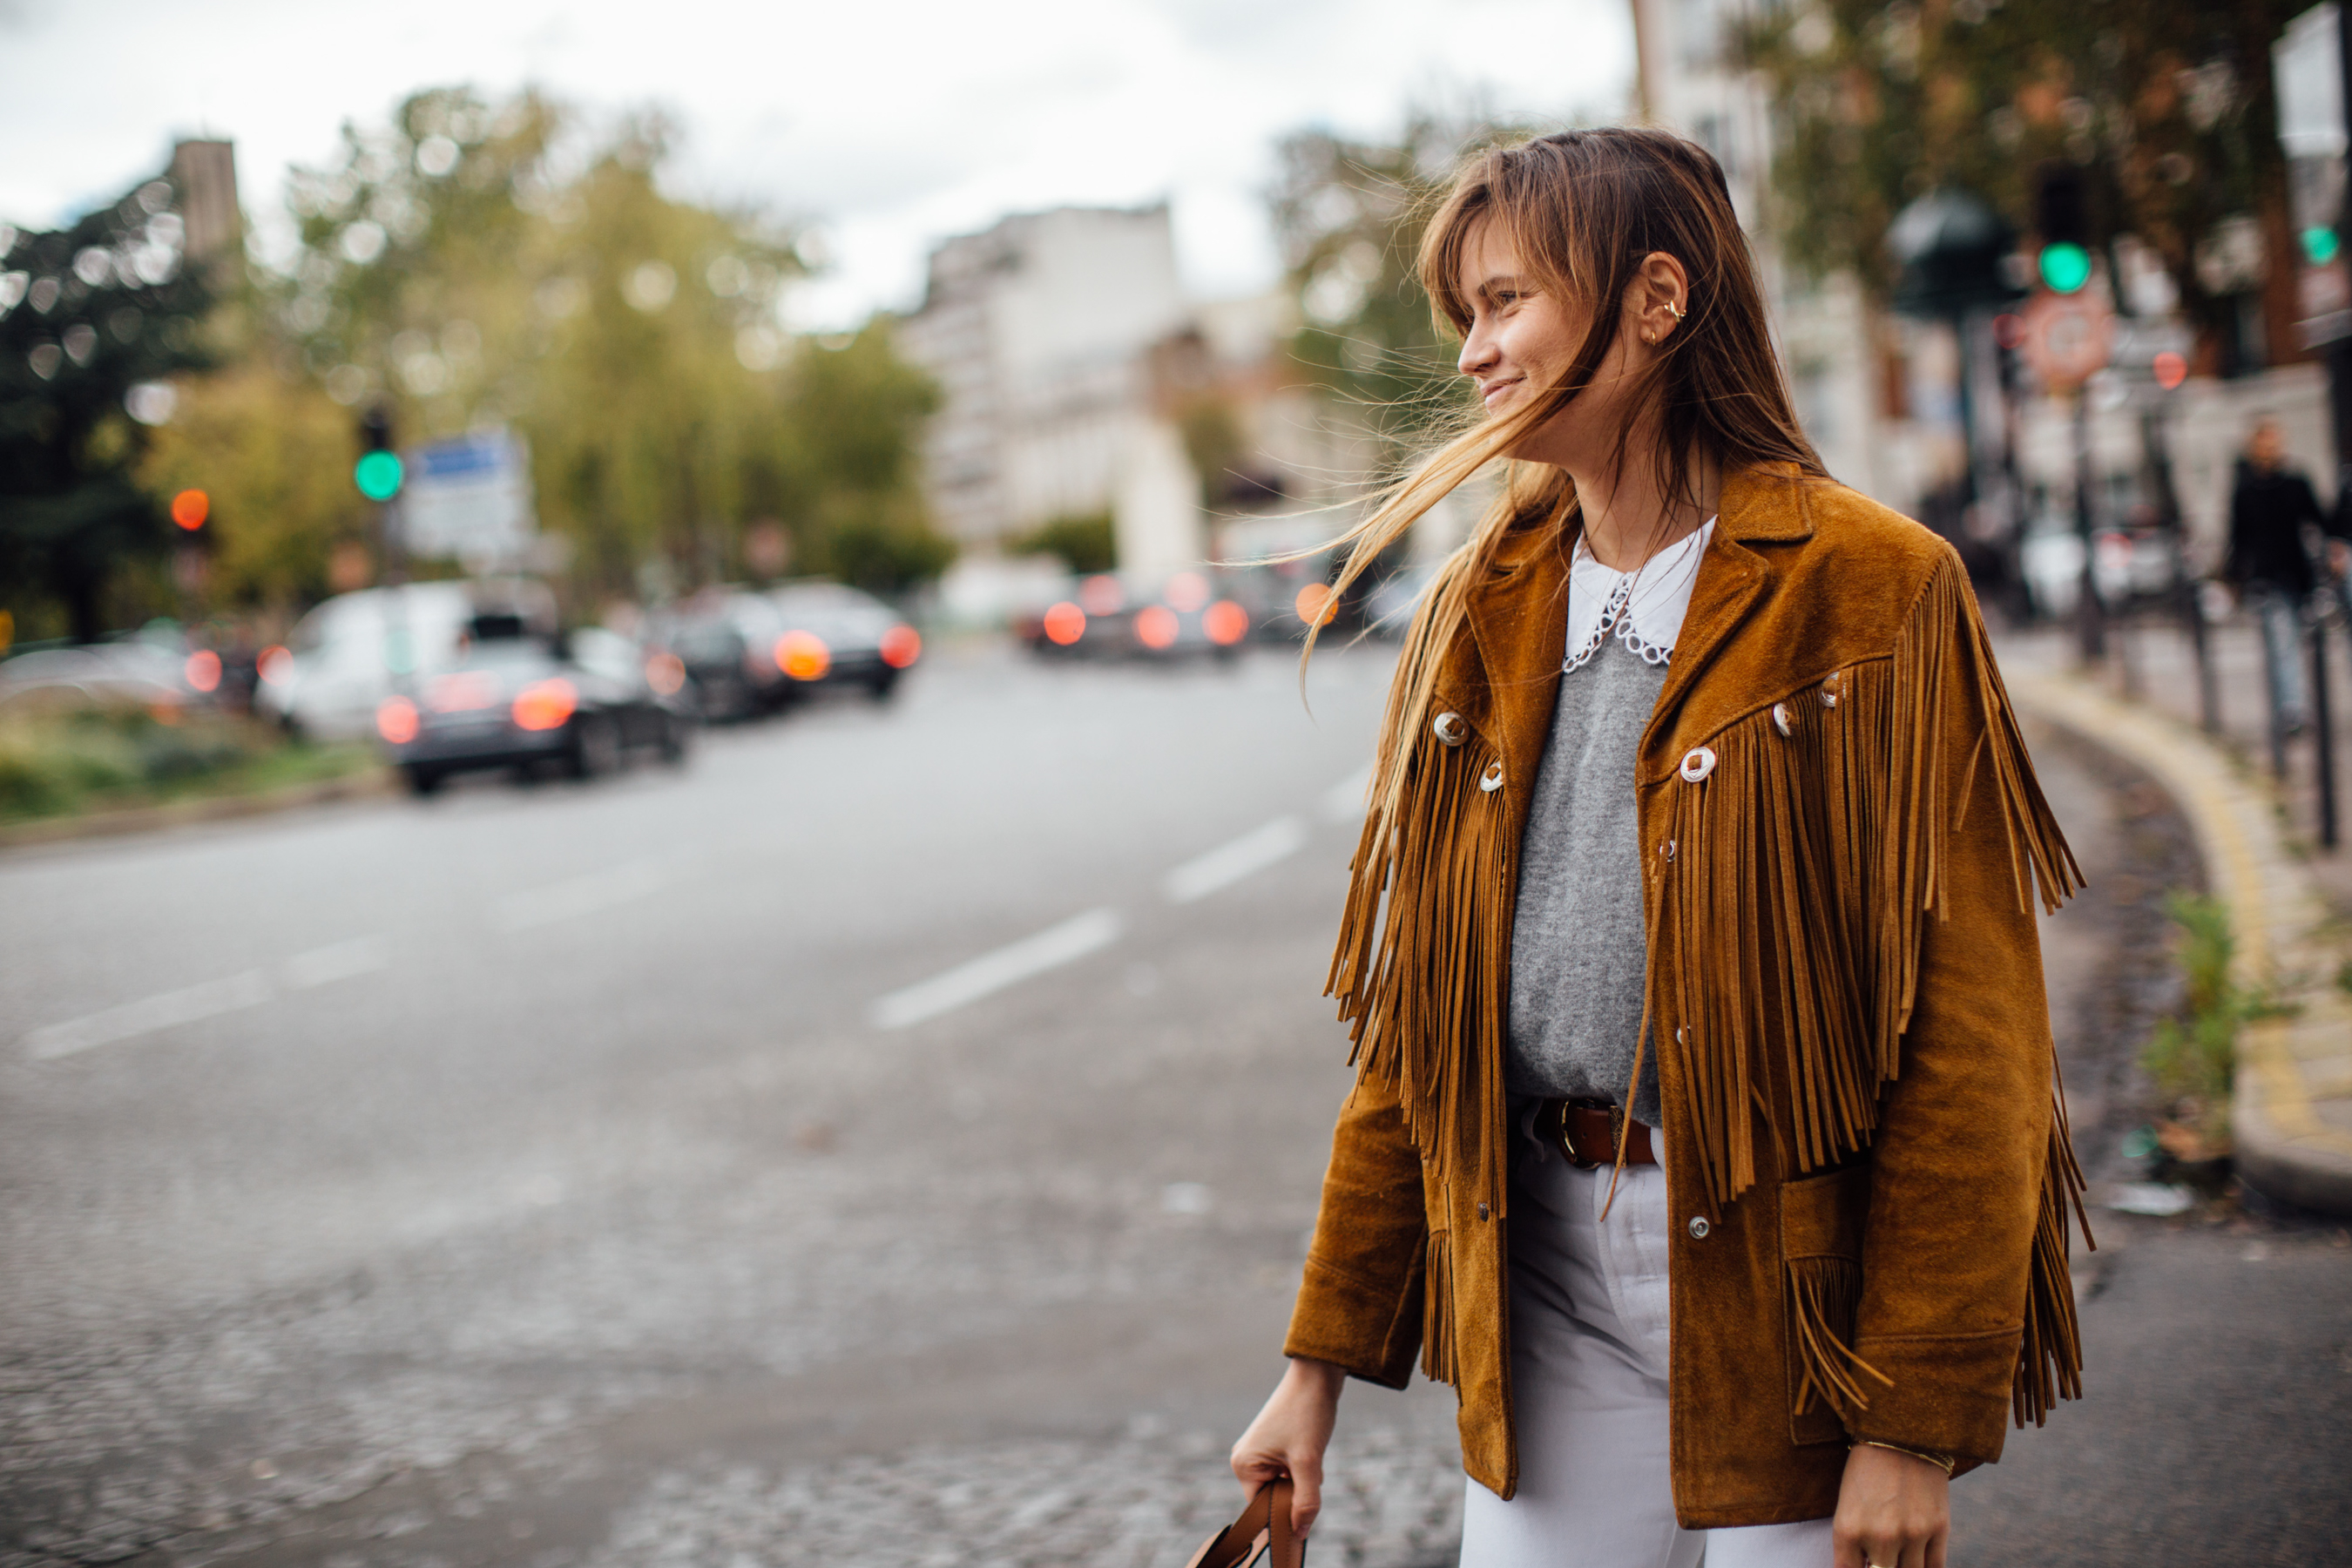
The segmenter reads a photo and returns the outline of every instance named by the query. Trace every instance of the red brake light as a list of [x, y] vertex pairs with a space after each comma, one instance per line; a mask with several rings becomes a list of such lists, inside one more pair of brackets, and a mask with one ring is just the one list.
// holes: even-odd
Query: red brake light
[[884, 663], [893, 668], [903, 669], [911, 666], [920, 657], [921, 637], [912, 626], [902, 624], [892, 626], [880, 639], [879, 652]]
[[514, 700], [511, 710], [514, 722], [524, 731], [540, 731], [555, 729], [565, 723], [577, 709], [577, 693], [569, 681], [558, 678], [538, 681], [523, 689]]
[[199, 649], [188, 657], [184, 667], [184, 678], [193, 689], [207, 693], [216, 690], [221, 681], [222, 664], [218, 655], [210, 649]]
[[1180, 629], [1176, 612], [1164, 605], [1154, 605], [1141, 611], [1134, 622], [1137, 637], [1145, 647], [1157, 650], [1164, 650], [1175, 643]]
[[1042, 626], [1045, 636], [1055, 644], [1066, 647], [1076, 642], [1085, 632], [1087, 615], [1076, 603], [1065, 601], [1054, 605], [1045, 611], [1042, 618]]
[[1212, 590], [1208, 580], [1202, 573], [1188, 571], [1177, 574], [1168, 581], [1163, 595], [1167, 603], [1179, 612], [1188, 614], [1201, 609], [1210, 599]]
[[646, 661], [646, 678], [650, 688], [658, 694], [664, 696], [674, 695], [683, 688], [686, 680], [686, 671], [682, 660], [674, 654], [665, 652], [655, 655]]
[[1310, 625], [1328, 625], [1336, 616], [1338, 605], [1328, 585], [1319, 582], [1310, 582], [1300, 588], [1295, 599], [1294, 607], [1301, 622]]
[[276, 684], [290, 679], [295, 670], [294, 658], [290, 651], [281, 645], [273, 645], [261, 652], [257, 660], [257, 672], [261, 681]]
[[415, 740], [419, 732], [419, 715], [415, 704], [407, 697], [395, 696], [385, 699], [379, 706], [376, 716], [377, 730], [383, 740], [394, 745], [405, 744]]
[[1229, 599], [1222, 599], [1209, 605], [1202, 616], [1202, 629], [1212, 642], [1221, 647], [1237, 644], [1248, 634], [1249, 623], [1247, 612], [1240, 604]]
[[795, 679], [809, 681], [822, 678], [830, 667], [830, 652], [824, 641], [814, 634], [803, 630], [786, 632], [775, 644], [773, 657], [779, 669]]

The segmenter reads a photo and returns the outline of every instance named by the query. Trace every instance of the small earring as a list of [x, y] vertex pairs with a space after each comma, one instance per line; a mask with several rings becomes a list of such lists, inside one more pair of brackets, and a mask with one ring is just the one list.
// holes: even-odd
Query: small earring
[[1665, 307], [1673, 317], [1679, 321], [1685, 319], [1685, 312], [1669, 300], [1665, 302]]
[[1654, 344], [1655, 341], [1654, 333], [1646, 331], [1643, 335], [1643, 341], [1646, 343], [1650, 343]]

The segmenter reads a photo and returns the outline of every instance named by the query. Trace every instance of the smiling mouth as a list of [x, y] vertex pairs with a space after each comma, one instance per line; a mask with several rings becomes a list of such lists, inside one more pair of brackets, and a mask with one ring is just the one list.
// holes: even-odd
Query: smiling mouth
[[1481, 391], [1482, 402], [1490, 407], [1500, 395], [1521, 384], [1522, 378], [1512, 379], [1482, 386]]

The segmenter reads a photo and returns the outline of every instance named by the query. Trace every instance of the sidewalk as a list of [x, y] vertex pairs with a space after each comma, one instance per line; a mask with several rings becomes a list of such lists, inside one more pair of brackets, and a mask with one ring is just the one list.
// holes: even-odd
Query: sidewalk
[[[2191, 821], [2212, 893], [2229, 908], [2237, 936], [2238, 983], [2268, 988], [2284, 1014], [2251, 1023], [2242, 1035], [2231, 1120], [2239, 1170], [2263, 1193], [2311, 1209], [2352, 1215], [2352, 998], [2337, 983], [2338, 969], [2352, 954], [2352, 937], [2325, 895], [2347, 879], [2348, 849], [2323, 858], [2301, 852], [2299, 825], [2311, 814], [2307, 779], [2294, 777], [2286, 810], [2266, 774], [2252, 772], [2193, 727], [2197, 685], [2181, 638], [2152, 629], [2136, 633], [2131, 645], [2143, 701], [2124, 702], [2106, 677], [2076, 672], [2064, 638], [2040, 635], [2001, 638], [2004, 677], [2019, 707], [2126, 758], [2162, 783]], [[2226, 733], [2260, 724], [2261, 690], [2250, 651], [2224, 642], [2221, 668]]]

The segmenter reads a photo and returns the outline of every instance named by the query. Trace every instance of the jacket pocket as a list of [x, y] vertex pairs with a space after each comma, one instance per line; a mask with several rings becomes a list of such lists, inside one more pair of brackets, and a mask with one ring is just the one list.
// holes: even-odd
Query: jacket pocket
[[1862, 1237], [1870, 1189], [1870, 1166], [1862, 1163], [1831, 1173], [1783, 1184], [1779, 1192], [1784, 1299], [1784, 1327], [1793, 1441], [1801, 1446], [1843, 1439], [1850, 1417], [1868, 1408], [1871, 1382], [1891, 1387], [1891, 1380], [1860, 1359], [1852, 1349], [1863, 1283]]

